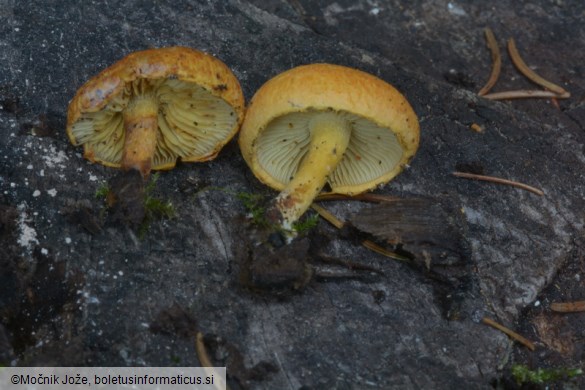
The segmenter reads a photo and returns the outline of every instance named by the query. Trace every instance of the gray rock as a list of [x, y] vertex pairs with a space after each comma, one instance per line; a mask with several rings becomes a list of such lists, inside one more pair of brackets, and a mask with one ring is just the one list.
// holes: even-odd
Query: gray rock
[[[576, 261], [583, 248], [585, 110], [582, 97], [585, 86], [582, 2], [535, 1], [528, 4], [504, 0], [497, 6], [459, 2], [336, 1], [224, 1], [84, 2], [5, 1], [0, 10], [0, 158], [0, 206], [11, 216], [0, 227], [2, 278], [30, 294], [16, 308], [12, 295], [2, 296], [0, 338], [9, 340], [14, 352], [0, 354], [6, 365], [199, 365], [191, 333], [177, 327], [173, 316], [163, 314], [178, 306], [208, 338], [212, 357], [219, 366], [229, 360], [228, 373], [244, 388], [487, 388], [498, 377], [513, 348], [509, 338], [477, 321], [485, 314], [513, 328], [524, 308], [532, 303], [564, 264]], [[319, 253], [380, 269], [383, 275], [343, 279], [313, 278], [304, 289], [282, 295], [262, 294], [243, 288], [238, 277], [251, 235], [237, 191], [274, 195], [252, 176], [232, 141], [212, 163], [183, 165], [161, 174], [155, 194], [172, 202], [178, 214], [174, 219], [153, 221], [143, 238], [135, 230], [110, 223], [95, 192], [117, 172], [85, 161], [65, 135], [67, 103], [84, 81], [133, 50], [173, 45], [191, 46], [212, 53], [230, 66], [241, 81], [247, 100], [265, 80], [293, 66], [313, 62], [330, 62], [361, 68], [393, 84], [407, 96], [421, 120], [421, 148], [409, 168], [378, 193], [406, 197], [448, 197], [463, 214], [471, 255], [457, 274], [466, 286], [446, 285], [423, 270], [386, 259], [352, 242], [322, 221], [313, 235], [325, 237]], [[556, 108], [545, 100], [490, 102], [475, 95], [489, 74], [489, 55], [483, 39], [483, 26], [491, 26], [502, 46], [508, 37], [514, 37], [526, 61], [542, 75], [566, 87], [574, 96]], [[452, 177], [451, 171], [470, 164], [481, 167], [487, 174], [522, 181], [544, 190], [544, 197], [513, 188]], [[504, 68], [497, 90], [535, 88], [516, 74], [502, 47]], [[348, 218], [365, 205], [341, 200], [327, 205], [338, 217]], [[458, 319], [445, 316], [453, 295], [458, 295]], [[16, 310], [26, 310], [34, 320], [21, 328]], [[473, 122], [485, 127], [481, 134], [469, 129]], [[160, 328], [161, 314], [170, 325]]]

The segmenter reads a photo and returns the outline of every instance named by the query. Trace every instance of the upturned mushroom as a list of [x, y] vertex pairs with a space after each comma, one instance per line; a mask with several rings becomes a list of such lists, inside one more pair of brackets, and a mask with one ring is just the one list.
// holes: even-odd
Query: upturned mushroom
[[238, 80], [224, 63], [208, 54], [185, 47], [170, 47], [134, 52], [92, 78], [78, 90], [68, 108], [67, 133], [73, 145], [83, 145], [85, 159], [125, 170], [137, 170], [146, 178], [152, 169], [159, 170], [171, 169], [176, 165], [177, 159], [188, 162], [206, 161], [215, 158], [221, 149], [238, 131], [244, 112], [244, 99]]
[[419, 124], [416, 114], [404, 96], [388, 83], [370, 74], [351, 68], [328, 64], [313, 64], [294, 68], [278, 75], [267, 82], [257, 91], [250, 103], [239, 136], [239, 144], [244, 158], [258, 180], [280, 192], [267, 212], [269, 220], [288, 232], [292, 231], [294, 222], [300, 218], [327, 183], [332, 193], [354, 195], [370, 190], [389, 181], [401, 172], [415, 154], [419, 143]]

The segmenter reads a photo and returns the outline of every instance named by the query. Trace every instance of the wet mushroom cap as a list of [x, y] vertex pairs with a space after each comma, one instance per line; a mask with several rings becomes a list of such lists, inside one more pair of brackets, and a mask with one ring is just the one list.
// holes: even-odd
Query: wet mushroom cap
[[243, 119], [244, 99], [238, 80], [224, 63], [208, 54], [185, 47], [170, 47], [134, 52], [92, 78], [78, 90], [68, 108], [67, 133], [73, 145], [84, 145], [84, 157], [91, 161], [118, 168], [121, 164], [126, 134], [124, 123], [124, 112], [137, 95], [149, 96], [152, 107], [145, 106], [155, 116], [154, 120], [157, 126], [152, 160], [148, 169], [169, 169], [174, 167], [178, 158], [184, 161], [195, 162], [213, 159], [227, 142], [236, 134]]
[[259, 89], [250, 102], [239, 136], [239, 144], [245, 159], [258, 179], [274, 189], [283, 190], [295, 175], [310, 143], [310, 128], [316, 114], [329, 113], [338, 121], [349, 125], [351, 135], [344, 156], [328, 176], [327, 181], [333, 193], [356, 194], [372, 189], [388, 181], [401, 172], [416, 152], [419, 142], [419, 124], [415, 113], [405, 97], [389, 84], [374, 76], [355, 69], [329, 64], [313, 64], [294, 68], [278, 75], [267, 82]]

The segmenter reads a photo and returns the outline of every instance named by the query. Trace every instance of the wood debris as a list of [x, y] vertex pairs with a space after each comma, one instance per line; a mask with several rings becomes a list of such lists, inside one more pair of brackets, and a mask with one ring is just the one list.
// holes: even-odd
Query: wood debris
[[[400, 261], [408, 261], [411, 260], [394, 252], [389, 251], [381, 246], [370, 240], [365, 239], [361, 243], [362, 245], [370, 250], [389, 258]], [[345, 225], [345, 223], [336, 217], [330, 212], [321, 206], [313, 203], [311, 207], [324, 219], [330, 223], [338, 229], [342, 229]]]

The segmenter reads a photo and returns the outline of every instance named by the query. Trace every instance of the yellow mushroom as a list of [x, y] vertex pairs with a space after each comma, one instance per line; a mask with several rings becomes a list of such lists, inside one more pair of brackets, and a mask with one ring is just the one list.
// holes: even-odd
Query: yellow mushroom
[[170, 47], [134, 52], [98, 74], [80, 88], [71, 102], [68, 110], [67, 133], [73, 145], [84, 145], [84, 157], [91, 161], [126, 170], [136, 169], [146, 178], [151, 169], [160, 170], [173, 168], [179, 158], [183, 161], [196, 162], [213, 159], [238, 130], [244, 115], [244, 98], [238, 80], [224, 63], [208, 54], [185, 47]]
[[280, 74], [265, 83], [256, 93], [250, 103], [240, 132], [239, 143], [244, 159], [259, 180], [280, 192], [269, 212], [269, 217], [286, 230], [292, 230], [292, 224], [300, 218], [327, 183], [332, 193], [355, 195], [374, 188], [387, 182], [400, 173], [416, 152], [419, 142], [419, 124], [416, 115], [405, 97], [389, 84], [370, 74], [351, 68], [328, 64], [313, 64], [297, 67]]

